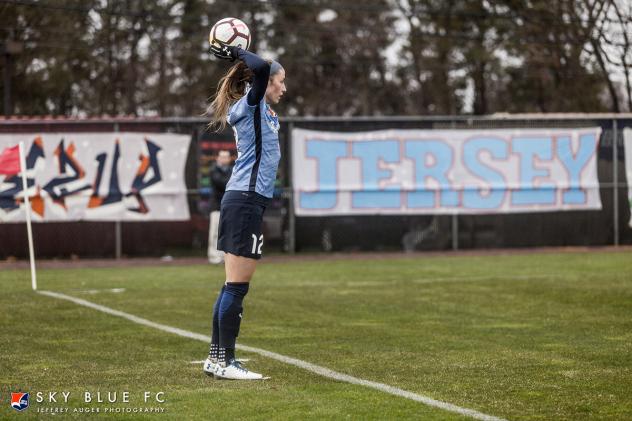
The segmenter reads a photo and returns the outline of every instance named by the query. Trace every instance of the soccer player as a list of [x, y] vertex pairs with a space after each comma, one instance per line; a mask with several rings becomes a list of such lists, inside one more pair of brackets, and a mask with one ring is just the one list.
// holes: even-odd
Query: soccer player
[[210, 47], [213, 54], [219, 58], [238, 62], [232, 66], [220, 81], [214, 98], [208, 109], [211, 119], [210, 126], [223, 129], [227, 122], [233, 129], [237, 145], [238, 155], [221, 204], [218, 249], [225, 251], [225, 265], [226, 281], [219, 294], [213, 308], [213, 329], [209, 355], [204, 364], [204, 372], [221, 378], [251, 380], [262, 379], [263, 375], [247, 370], [235, 357], [235, 344], [240, 328], [243, 300], [249, 289], [249, 283], [255, 271], [257, 262], [261, 258], [264, 239], [262, 232], [262, 220], [263, 214], [272, 196], [280, 155], [278, 135], [279, 127], [278, 117], [268, 104], [277, 104], [286, 90], [285, 83], [285, 71], [277, 61], [267, 62], [255, 54], [237, 47], [220, 45]]

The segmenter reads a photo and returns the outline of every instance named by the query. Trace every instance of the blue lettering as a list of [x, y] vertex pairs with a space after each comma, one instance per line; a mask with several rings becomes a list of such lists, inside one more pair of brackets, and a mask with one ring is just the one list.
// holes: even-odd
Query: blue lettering
[[534, 180], [539, 177], [546, 177], [550, 174], [548, 170], [535, 168], [534, 158], [545, 160], [552, 160], [552, 139], [543, 137], [522, 137], [513, 139], [512, 145], [513, 151], [519, 154], [520, 158], [520, 165], [519, 181], [520, 189], [512, 192], [512, 205], [519, 205], [555, 204], [555, 183], [540, 183], [539, 187], [535, 186]]
[[[317, 162], [319, 191], [313, 192], [301, 192], [299, 200], [301, 207], [307, 209], [329, 209], [335, 207], [337, 199], [337, 159], [346, 156], [346, 142], [342, 141], [329, 141], [307, 140], [306, 145], [306, 152], [308, 157], [315, 158]], [[297, 171], [300, 169], [293, 169]]]
[[580, 188], [580, 176], [584, 167], [595, 151], [598, 140], [595, 134], [585, 134], [580, 136], [579, 149], [573, 158], [571, 138], [567, 137], [557, 138], [557, 154], [560, 160], [567, 170], [569, 174], [569, 189], [563, 193], [562, 198], [563, 204], [580, 204], [586, 202], [586, 192]]
[[[436, 206], [436, 191], [425, 189], [425, 178], [431, 178], [439, 182], [440, 188], [439, 193], [441, 206], [458, 206], [458, 193], [453, 190], [450, 182], [446, 176], [452, 165], [453, 159], [453, 153], [451, 148], [445, 143], [438, 140], [422, 140], [418, 141], [406, 141], [405, 152], [407, 157], [415, 160], [415, 184], [422, 189], [407, 193], [408, 203], [409, 208], [428, 208]], [[428, 166], [426, 161], [428, 156], [432, 156], [434, 160], [433, 164]]]
[[388, 179], [391, 175], [391, 171], [378, 168], [380, 161], [395, 163], [400, 161], [399, 152], [399, 143], [396, 141], [361, 141], [353, 143], [353, 153], [354, 157], [360, 158], [362, 163], [362, 176], [363, 190], [352, 192], [352, 201], [353, 207], [360, 208], [399, 208], [401, 204], [400, 188], [396, 186], [387, 186], [383, 189], [380, 188], [380, 180]]
[[484, 150], [489, 151], [493, 159], [507, 159], [508, 155], [508, 150], [506, 142], [497, 138], [478, 138], [467, 141], [464, 146], [463, 159], [465, 166], [474, 174], [490, 184], [490, 193], [484, 197], [479, 189], [471, 188], [466, 188], [463, 194], [463, 205], [465, 208], [478, 209], [492, 209], [500, 207], [506, 194], [505, 181], [502, 173], [496, 171], [481, 163], [478, 159], [480, 152]]

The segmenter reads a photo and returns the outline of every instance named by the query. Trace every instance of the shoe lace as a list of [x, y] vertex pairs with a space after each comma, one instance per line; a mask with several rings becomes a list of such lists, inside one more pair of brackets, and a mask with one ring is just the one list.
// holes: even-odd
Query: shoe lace
[[242, 366], [240, 362], [236, 360], [232, 360], [234, 361], [230, 364], [239, 370], [243, 372], [248, 372], [248, 370]]

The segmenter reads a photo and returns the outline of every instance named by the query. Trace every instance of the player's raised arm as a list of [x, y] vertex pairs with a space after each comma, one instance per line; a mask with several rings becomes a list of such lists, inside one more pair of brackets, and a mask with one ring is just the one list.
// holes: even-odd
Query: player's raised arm
[[268, 83], [268, 79], [270, 75], [270, 64], [255, 54], [237, 47], [233, 47], [238, 58], [246, 64], [248, 68], [252, 70], [254, 75], [250, 90], [247, 97], [248, 105], [252, 106], [258, 104], [264, 97]]
[[257, 55], [239, 47], [219, 44], [219, 46], [212, 46], [211, 50], [216, 57], [233, 61], [240, 60], [253, 72], [253, 79], [251, 82], [251, 88], [248, 94], [247, 99], [248, 105], [254, 106], [258, 104], [264, 97], [268, 83], [268, 79], [270, 75], [270, 64]]

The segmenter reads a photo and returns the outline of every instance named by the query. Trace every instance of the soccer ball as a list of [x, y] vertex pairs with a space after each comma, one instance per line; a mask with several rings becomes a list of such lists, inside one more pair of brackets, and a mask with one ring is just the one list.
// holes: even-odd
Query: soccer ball
[[249, 48], [251, 37], [249, 27], [240, 19], [228, 17], [220, 20], [213, 26], [209, 34], [209, 45], [218, 45], [222, 43], [226, 45], [239, 47], [245, 50]]

